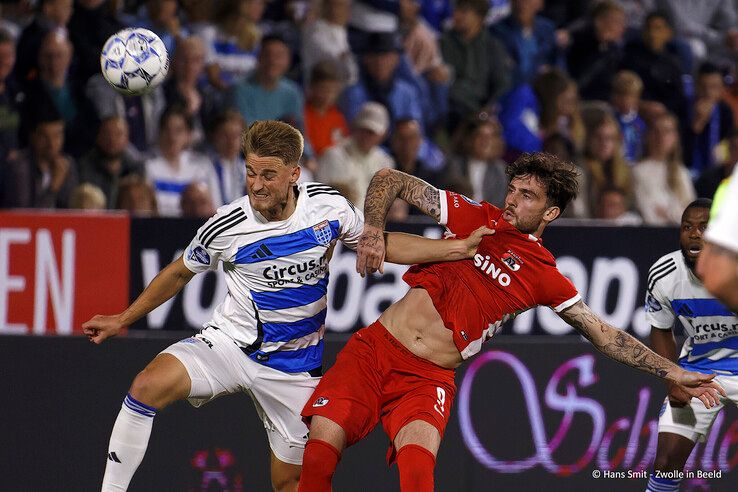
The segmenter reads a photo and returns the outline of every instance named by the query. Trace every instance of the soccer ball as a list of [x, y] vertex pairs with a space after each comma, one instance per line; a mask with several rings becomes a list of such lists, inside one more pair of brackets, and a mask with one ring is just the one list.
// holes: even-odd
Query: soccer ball
[[116, 33], [107, 40], [103, 47], [100, 60], [102, 76], [118, 91], [127, 95], [141, 95], [154, 89], [165, 79], [169, 66], [169, 57], [164, 44], [156, 34], [149, 30], [141, 28], [127, 28]]

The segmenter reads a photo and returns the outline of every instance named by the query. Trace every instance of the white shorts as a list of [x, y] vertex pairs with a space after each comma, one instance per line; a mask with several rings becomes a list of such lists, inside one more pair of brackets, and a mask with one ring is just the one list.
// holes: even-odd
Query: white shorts
[[206, 328], [201, 333], [173, 344], [161, 352], [173, 355], [185, 366], [191, 380], [191, 389], [187, 400], [196, 408], [222, 395], [244, 392], [251, 397], [267, 432], [271, 450], [278, 459], [286, 463], [301, 465], [308, 431], [299, 414], [320, 380], [305, 372], [287, 373], [262, 365], [250, 359], [228, 335], [215, 328]]
[[719, 404], [709, 409], [705, 408], [704, 404], [697, 398], [692, 398], [691, 403], [682, 407], [672, 407], [669, 403], [667, 396], [661, 409], [658, 425], [658, 433], [665, 432], [681, 435], [695, 442], [704, 441], [717, 415], [726, 403], [732, 402], [738, 406], [738, 376], [727, 376], [717, 375], [714, 380], [724, 388], [728, 396], [722, 397]]

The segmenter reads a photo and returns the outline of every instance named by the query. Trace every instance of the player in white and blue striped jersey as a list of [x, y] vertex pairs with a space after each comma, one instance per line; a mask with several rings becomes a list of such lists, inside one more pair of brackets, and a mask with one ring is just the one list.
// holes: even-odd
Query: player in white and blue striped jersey
[[[682, 470], [697, 440], [704, 440], [716, 416], [726, 402], [738, 403], [738, 317], [707, 291], [695, 273], [697, 259], [704, 246], [703, 236], [709, 217], [710, 199], [697, 199], [683, 211], [680, 230], [680, 249], [661, 257], [649, 270], [645, 308], [647, 321], [651, 324], [651, 340], [654, 351], [663, 357], [677, 361], [680, 366], [691, 371], [719, 374], [715, 379], [726, 391], [727, 397], [722, 398], [720, 404], [708, 409], [698, 400], [691, 399], [676, 386], [670, 384], [660, 415], [658, 427], [658, 445], [653, 474], [650, 478], [647, 490], [662, 492], [678, 490], [680, 482], [675, 476], [663, 473]], [[672, 329], [677, 319], [682, 323], [686, 337], [678, 358]]]
[[[299, 414], [320, 379], [321, 372], [329, 261], [337, 240], [354, 249], [363, 231], [363, 215], [336, 190], [318, 183], [297, 184], [300, 173], [299, 161], [303, 147], [302, 135], [290, 125], [272, 120], [253, 123], [244, 137], [249, 195], [220, 208], [199, 230], [183, 255], [163, 270], [125, 312], [112, 316], [97, 316], [82, 325], [85, 332], [94, 343], [101, 343], [175, 295], [195, 274], [222, 266], [229, 292], [199, 334], [169, 346], [135, 378], [112, 430], [102, 491], [125, 490], [145, 454], [155, 414], [174, 401], [186, 399], [196, 407], [224, 394], [243, 392], [250, 394], [266, 429], [270, 447], [271, 479], [274, 490], [296, 490], [308, 431]], [[402, 234], [387, 234], [387, 261], [405, 264], [471, 258], [481, 238], [481, 231], [466, 240], [433, 240]]]

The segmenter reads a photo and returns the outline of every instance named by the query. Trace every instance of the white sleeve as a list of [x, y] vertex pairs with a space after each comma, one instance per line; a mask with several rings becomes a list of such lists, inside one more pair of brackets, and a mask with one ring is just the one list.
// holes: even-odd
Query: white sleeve
[[676, 320], [676, 316], [670, 302], [661, 290], [658, 283], [651, 290], [646, 292], [645, 307], [645, 314], [646, 322], [652, 326], [659, 329], [667, 330], [671, 330]]
[[717, 205], [717, 211], [714, 217], [710, 221], [707, 229], [705, 233], [705, 240], [734, 252], [738, 254], [738, 166], [736, 166], [726, 190], [724, 192], [722, 203]]
[[353, 250], [356, 250], [359, 238], [363, 232], [364, 222], [364, 214], [352, 204], [349, 200], [344, 198], [345, 206], [341, 214], [340, 233], [339, 238], [344, 245]]
[[228, 236], [223, 236], [223, 232], [246, 219], [246, 213], [239, 207], [226, 206], [219, 209], [215, 215], [199, 228], [195, 236], [186, 249], [183, 256], [184, 264], [191, 272], [198, 273], [216, 269], [221, 256], [230, 243]]

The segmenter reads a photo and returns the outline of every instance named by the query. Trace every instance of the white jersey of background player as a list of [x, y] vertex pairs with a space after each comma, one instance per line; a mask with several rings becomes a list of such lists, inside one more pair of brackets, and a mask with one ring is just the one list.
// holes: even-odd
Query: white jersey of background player
[[[708, 409], [698, 400], [685, 397], [678, 389], [671, 386], [659, 417], [657, 453], [654, 470], [661, 472], [682, 470], [697, 440], [704, 440], [724, 402], [731, 400], [738, 404], [738, 317], [707, 291], [694, 271], [696, 261], [704, 245], [702, 237], [709, 217], [710, 200], [699, 199], [689, 205], [683, 213], [680, 231], [680, 249], [661, 257], [649, 270], [646, 298], [646, 319], [651, 326], [652, 348], [660, 355], [673, 359], [677, 357], [672, 329], [678, 318], [684, 328], [686, 338], [677, 361], [680, 366], [688, 370], [706, 373], [718, 373], [716, 379], [727, 391], [727, 398], [721, 398], [721, 404]], [[678, 490], [680, 479], [652, 474], [647, 490], [663, 492]]]
[[[195, 274], [222, 265], [229, 293], [200, 334], [176, 343], [164, 350], [135, 377], [115, 422], [109, 445], [102, 491], [125, 490], [146, 452], [155, 414], [165, 406], [186, 398], [196, 407], [221, 395], [246, 391], [252, 398], [268, 434], [272, 488], [278, 491], [296, 491], [308, 431], [299, 414], [318, 382], [322, 360], [328, 262], [336, 240], [354, 248], [363, 229], [363, 216], [335, 190], [319, 183], [296, 184], [300, 176], [299, 160], [304, 146], [301, 134], [288, 124], [275, 121], [258, 121], [252, 124], [244, 137], [249, 195], [223, 207], [200, 229], [182, 256], [163, 269], [126, 310], [114, 316], [97, 315], [81, 326], [92, 342], [101, 343], [175, 295]], [[482, 235], [492, 231], [480, 229], [465, 240], [433, 240], [405, 234], [387, 233], [387, 261], [406, 264], [456, 260], [473, 257]], [[380, 235], [360, 242], [386, 240]]]

